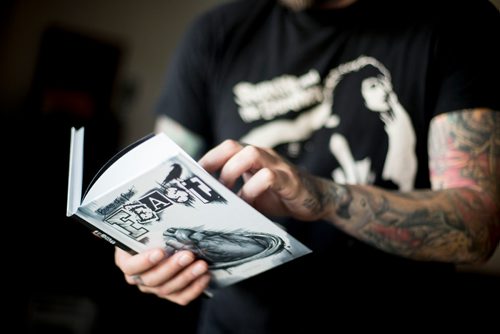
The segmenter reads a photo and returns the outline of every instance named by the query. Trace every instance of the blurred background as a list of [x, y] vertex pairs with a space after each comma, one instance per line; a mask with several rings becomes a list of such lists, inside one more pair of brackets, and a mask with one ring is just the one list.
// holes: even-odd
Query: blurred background
[[154, 0], [73, 0], [1, 0], [0, 5], [0, 100], [4, 182], [16, 184], [5, 192], [10, 194], [3, 221], [9, 230], [4, 243], [3, 270], [10, 277], [4, 279], [9, 311], [8, 320], [13, 321], [17, 332], [40, 333], [96, 333], [160, 329], [194, 333], [198, 303], [185, 307], [177, 306], [159, 298], [139, 293], [135, 287], [128, 286], [113, 262], [114, 248], [106, 242], [94, 237], [86, 227], [65, 215], [70, 127], [86, 125], [85, 177], [86, 183], [117, 150], [153, 131], [153, 109], [161, 89], [164, 73], [174, 48], [194, 15], [220, 2], [215, 0], [188, 0], [176, 1]]
[[[90, 234], [86, 227], [65, 216], [67, 177], [70, 127], [85, 125], [87, 138], [85, 168], [85, 182], [119, 149], [151, 132], [154, 121], [153, 108], [160, 94], [164, 73], [174, 48], [188, 24], [198, 14], [224, 0], [72, 0], [1, 0], [0, 5], [0, 101], [4, 183], [16, 184], [5, 192], [8, 199], [3, 211], [5, 238], [3, 258], [3, 275], [5, 293], [14, 297], [9, 298], [10, 318], [20, 331], [32, 333], [98, 333], [106, 331], [162, 329], [194, 333], [199, 302], [182, 308], [155, 297], [139, 293], [136, 288], [127, 285], [113, 263], [113, 247]], [[500, 251], [485, 265], [460, 268], [473, 285], [478, 275], [490, 281], [500, 281]], [[500, 6], [500, 0], [494, 0], [495, 5]]]

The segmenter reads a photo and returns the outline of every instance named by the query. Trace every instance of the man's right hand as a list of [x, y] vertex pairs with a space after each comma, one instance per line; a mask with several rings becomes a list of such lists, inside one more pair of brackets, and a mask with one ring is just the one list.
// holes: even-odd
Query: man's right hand
[[171, 256], [167, 256], [161, 248], [153, 249], [136, 255], [132, 255], [116, 247], [115, 252], [115, 262], [124, 274], [127, 282], [132, 285], [137, 285], [142, 292], [155, 294], [160, 297], [181, 305], [186, 305], [199, 296], [208, 285], [210, 278], [208, 271], [208, 266], [206, 262], [202, 260], [196, 260], [194, 255], [190, 252], [186, 251], [181, 251]]

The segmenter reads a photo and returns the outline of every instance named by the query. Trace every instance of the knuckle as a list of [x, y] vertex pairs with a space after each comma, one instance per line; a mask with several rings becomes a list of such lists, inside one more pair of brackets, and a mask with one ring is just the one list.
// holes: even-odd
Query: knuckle
[[194, 292], [196, 296], [202, 293], [203, 291], [208, 285], [211, 279], [210, 276], [205, 276], [201, 278], [195, 283], [195, 292]]
[[134, 264], [131, 260], [127, 260], [122, 262], [120, 267], [119, 267], [122, 272], [127, 275], [132, 276], [136, 274], [138, 274], [138, 269], [136, 264]]
[[192, 281], [198, 277], [204, 274], [208, 269], [208, 265], [205, 261], [201, 260], [197, 260], [188, 270], [184, 270], [182, 280], [183, 278], [184, 282], [188, 283]]
[[134, 274], [130, 269], [129, 267], [124, 264], [122, 264], [119, 268], [125, 275], [132, 276]]
[[262, 150], [274, 158], [279, 157], [279, 156], [274, 149], [267, 147], [261, 147], [261, 151]]
[[183, 297], [179, 297], [179, 299], [178, 297], [176, 303], [182, 306], [187, 306], [189, 303], [191, 301]]
[[183, 267], [175, 261], [173, 261], [164, 265], [158, 273], [160, 275], [156, 278], [157, 282], [156, 283], [157, 285], [163, 282], [166, 282], [174, 278], [181, 271]]
[[145, 284], [146, 285], [150, 287], [157, 287], [161, 285], [161, 284], [165, 281], [160, 278], [152, 277], [154, 278], [149, 278], [144, 282]]
[[238, 142], [232, 139], [227, 139], [222, 142], [221, 146], [226, 149], [231, 151], [238, 150], [241, 146]]
[[262, 168], [261, 173], [263, 174], [263, 178], [268, 182], [270, 183], [274, 183], [275, 182], [277, 178], [276, 174], [272, 169], [265, 167], [266, 168]]
[[117, 251], [115, 249], [114, 262], [115, 260], [115, 264], [119, 269], [121, 266], [121, 258]]
[[120, 268], [124, 274], [131, 276], [134, 276], [132, 275], [137, 274], [137, 272], [133, 270], [133, 268], [127, 265], [123, 265], [122, 268]]
[[165, 296], [159, 295], [157, 296], [163, 299], [167, 300], [173, 303], [178, 304], [177, 300], [178, 299], [171, 296]]
[[140, 291], [144, 293], [148, 293], [150, 292], [147, 288], [147, 287], [139, 285], [137, 286]]
[[125, 272], [124, 267], [123, 261], [119, 257], [115, 257], [115, 265], [123, 272]]
[[153, 286], [151, 278], [143, 276], [141, 278], [141, 285], [148, 286], [146, 287], [151, 287]]
[[256, 197], [255, 192], [250, 189], [249, 190], [247, 186], [243, 186], [243, 187], [240, 192], [240, 196], [246, 201], [251, 204], [255, 199]]
[[260, 157], [261, 153], [260, 149], [254, 146], [249, 146], [251, 145], [244, 147], [243, 150], [247, 156], [248, 156], [253, 159]]
[[167, 296], [173, 293], [174, 291], [174, 289], [168, 284], [166, 284], [158, 289], [158, 294], [162, 296]]
[[133, 279], [128, 275], [124, 274], [125, 281], [130, 285], [136, 285]]

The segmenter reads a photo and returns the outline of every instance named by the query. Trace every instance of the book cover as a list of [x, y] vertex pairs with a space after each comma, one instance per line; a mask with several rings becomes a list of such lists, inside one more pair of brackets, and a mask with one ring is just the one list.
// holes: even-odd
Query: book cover
[[84, 130], [72, 128], [71, 134], [70, 165], [68, 187], [67, 215], [77, 217], [93, 230], [94, 234], [132, 253], [138, 253], [154, 247], [162, 247], [169, 255], [181, 250], [190, 250], [198, 257], [207, 261], [212, 275], [211, 288], [223, 287], [255, 275], [310, 252], [307, 248], [216, 180], [185, 152], [164, 134], [149, 136], [129, 146], [108, 162], [94, 178], [82, 199], [83, 151]]

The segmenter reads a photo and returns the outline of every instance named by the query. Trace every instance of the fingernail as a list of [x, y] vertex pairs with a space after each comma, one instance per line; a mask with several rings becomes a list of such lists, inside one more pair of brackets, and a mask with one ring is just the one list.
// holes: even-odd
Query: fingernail
[[180, 258], [178, 260], [178, 264], [183, 267], [187, 266], [189, 264], [193, 261], [193, 257], [191, 255], [187, 254], [182, 254]]
[[205, 273], [206, 269], [206, 266], [202, 263], [197, 263], [192, 270], [192, 274], [195, 276], [199, 276], [204, 273]]
[[163, 258], [164, 254], [162, 251], [158, 250], [155, 251], [149, 255], [149, 261], [152, 263], [156, 263], [160, 261]]

